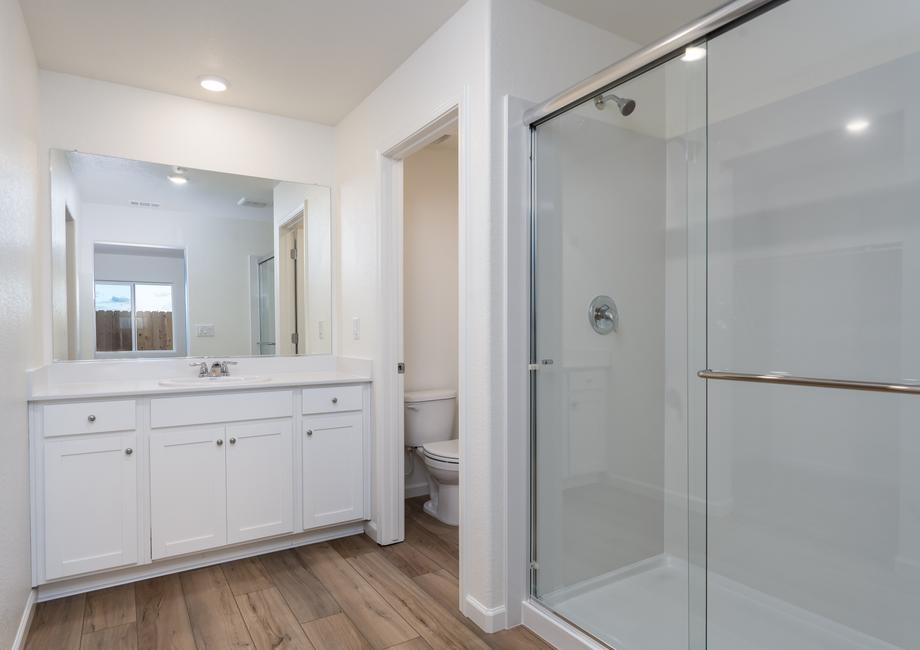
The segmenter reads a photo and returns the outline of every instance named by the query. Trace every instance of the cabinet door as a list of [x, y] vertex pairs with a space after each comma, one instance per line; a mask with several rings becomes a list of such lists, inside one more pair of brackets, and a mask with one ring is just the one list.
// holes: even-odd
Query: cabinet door
[[346, 413], [323, 416], [305, 417], [303, 421], [302, 447], [303, 469], [303, 508], [304, 530], [364, 518], [364, 442], [362, 413]]
[[135, 433], [123, 433], [48, 440], [44, 441], [44, 508], [45, 576], [48, 580], [88, 572], [134, 564], [138, 558]]
[[228, 526], [229, 542], [233, 543], [293, 532], [293, 491], [292, 474], [293, 456], [291, 419], [228, 424], [227, 470], [228, 508]]
[[213, 426], [154, 431], [150, 437], [150, 469], [152, 557], [156, 559], [204, 550], [225, 544], [227, 536], [226, 507], [225, 427]]

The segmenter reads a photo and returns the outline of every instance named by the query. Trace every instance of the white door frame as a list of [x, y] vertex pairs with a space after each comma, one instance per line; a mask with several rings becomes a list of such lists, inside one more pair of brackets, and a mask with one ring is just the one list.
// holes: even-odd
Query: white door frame
[[[390, 544], [404, 540], [404, 496], [405, 492], [403, 404], [404, 396], [404, 375], [397, 374], [397, 363], [403, 362], [403, 160], [456, 127], [459, 134], [458, 167], [459, 184], [458, 199], [459, 297], [458, 386], [459, 436], [463, 447], [466, 423], [464, 394], [468, 373], [467, 348], [464, 324], [467, 308], [465, 286], [469, 268], [466, 258], [468, 236], [469, 120], [468, 88], [459, 100], [435, 112], [433, 117], [409, 135], [398, 140], [390, 147], [377, 152], [378, 182], [378, 269], [379, 287], [377, 308], [381, 318], [374, 377], [376, 436], [374, 460], [375, 496], [374, 520], [367, 532], [381, 544]], [[461, 515], [461, 594], [463, 567], [463, 504], [465, 500], [464, 464], [461, 464], [460, 489]], [[461, 456], [468, 456], [461, 447]]]

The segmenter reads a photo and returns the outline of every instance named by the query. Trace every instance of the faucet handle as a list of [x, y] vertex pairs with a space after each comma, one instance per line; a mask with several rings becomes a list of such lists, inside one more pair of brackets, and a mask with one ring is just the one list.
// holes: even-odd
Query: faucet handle
[[229, 376], [230, 374], [229, 365], [238, 365], [238, 361], [224, 361], [220, 363], [221, 373], [224, 376]]
[[192, 367], [199, 367], [199, 377], [205, 377], [208, 373], [208, 365], [206, 361], [202, 360], [202, 361], [191, 362], [190, 361], [188, 365]]

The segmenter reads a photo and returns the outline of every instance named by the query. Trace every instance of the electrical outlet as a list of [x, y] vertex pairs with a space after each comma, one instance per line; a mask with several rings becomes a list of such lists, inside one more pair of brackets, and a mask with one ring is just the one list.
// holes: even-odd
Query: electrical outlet
[[196, 327], [196, 337], [215, 337], [215, 328], [213, 324], [197, 324]]
[[352, 332], [354, 340], [360, 340], [360, 320], [357, 316], [352, 319]]

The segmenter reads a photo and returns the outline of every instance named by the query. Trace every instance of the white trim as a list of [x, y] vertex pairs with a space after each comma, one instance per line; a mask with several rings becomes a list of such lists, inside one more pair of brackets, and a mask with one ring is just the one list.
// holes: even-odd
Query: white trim
[[530, 437], [529, 336], [520, 334], [529, 332], [530, 297], [529, 166], [530, 131], [522, 122], [523, 113], [534, 104], [505, 95], [504, 110], [505, 153], [503, 188], [505, 259], [503, 322], [504, 349], [507, 355], [504, 369], [507, 401], [504, 482], [505, 513], [504, 528], [504, 592], [508, 609], [507, 624], [512, 627], [521, 623], [520, 609], [511, 605], [527, 599], [529, 587], [530, 533]]
[[[457, 125], [459, 133], [459, 208], [458, 221], [460, 261], [459, 266], [459, 317], [462, 324], [465, 313], [465, 275], [469, 268], [463, 256], [468, 216], [469, 129], [468, 124], [469, 90], [465, 89], [461, 99], [449, 103], [436, 111], [429, 121], [377, 152], [378, 272], [379, 283], [377, 309], [380, 316], [380, 329], [374, 373], [375, 391], [374, 411], [377, 424], [374, 482], [376, 499], [375, 504], [376, 541], [381, 544], [390, 544], [404, 540], [405, 458], [402, 404], [404, 391], [404, 376], [396, 373], [396, 364], [402, 360], [403, 346], [402, 248], [403, 243], [403, 160], [426, 146]], [[462, 333], [459, 342], [459, 428], [461, 441], [467, 419], [464, 414], [463, 385], [467, 374]], [[461, 538], [461, 568], [463, 543]], [[461, 476], [461, 504], [463, 484]]]
[[29, 632], [37, 601], [37, 590], [32, 587], [29, 591], [19, 625], [10, 650], [22, 650], [25, 646], [27, 638]]
[[555, 648], [562, 650], [609, 650], [607, 646], [602, 645], [583, 632], [554, 615], [534, 601], [529, 600], [522, 602], [522, 624]]
[[39, 602], [133, 582], [140, 580], [213, 565], [272, 552], [349, 536], [364, 532], [366, 522], [360, 521], [334, 527], [229, 547], [224, 547], [186, 556], [158, 561], [152, 564], [132, 566], [117, 570], [47, 583], [39, 586], [37, 600]]
[[488, 633], [493, 633], [507, 628], [507, 611], [504, 605], [491, 608], [486, 607], [470, 594], [467, 594], [464, 599], [463, 614], [469, 618], [483, 630]]

